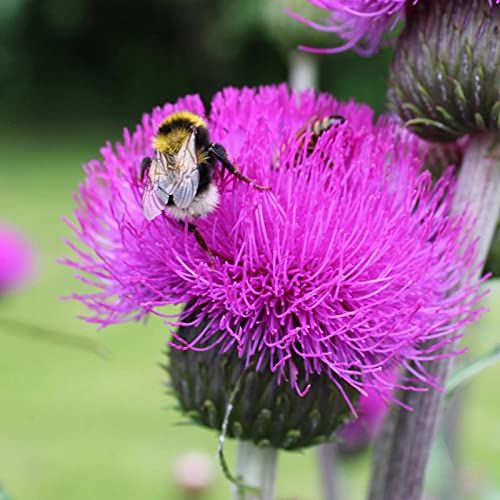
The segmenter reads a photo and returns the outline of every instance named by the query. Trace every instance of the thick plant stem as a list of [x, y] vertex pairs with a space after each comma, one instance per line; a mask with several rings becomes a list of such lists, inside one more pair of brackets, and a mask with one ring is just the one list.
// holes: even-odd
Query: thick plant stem
[[336, 443], [325, 443], [318, 446], [318, 455], [320, 466], [321, 481], [324, 500], [339, 500], [340, 498], [339, 492], [338, 477], [336, 466], [337, 456], [337, 447]]
[[441, 429], [443, 436], [443, 444], [445, 451], [447, 451], [450, 462], [451, 470], [449, 474], [445, 474], [442, 481], [442, 485], [439, 497], [443, 500], [459, 500], [464, 496], [460, 494], [460, 466], [459, 447], [462, 430], [461, 426], [465, 401], [464, 399], [465, 387], [456, 392], [447, 406], [443, 418]]
[[[396, 405], [389, 414], [384, 425], [384, 429], [375, 449], [374, 465], [368, 500], [421, 500], [425, 471], [442, 406], [443, 394], [435, 389], [427, 392], [414, 392], [408, 391], [399, 395], [400, 399], [415, 410], [411, 413]], [[476, 258], [466, 279], [471, 277], [478, 278], [480, 273], [478, 264], [486, 259], [500, 212], [500, 137], [489, 132], [474, 137], [466, 151], [458, 178], [457, 188], [452, 205], [452, 215], [459, 215], [466, 211], [477, 219], [470, 238], [474, 240], [479, 238], [476, 248]], [[451, 368], [453, 357], [427, 363], [426, 368], [443, 388]], [[458, 347], [456, 342], [443, 348], [443, 353], [449, 353]]]
[[234, 500], [273, 500], [275, 493], [275, 474], [277, 454], [277, 449], [270, 447], [259, 447], [248, 441], [238, 441], [236, 477], [244, 487], [235, 487], [233, 496]]
[[289, 55], [289, 84], [291, 88], [300, 91], [317, 88], [318, 82], [318, 60], [313, 55], [303, 52], [294, 49]]

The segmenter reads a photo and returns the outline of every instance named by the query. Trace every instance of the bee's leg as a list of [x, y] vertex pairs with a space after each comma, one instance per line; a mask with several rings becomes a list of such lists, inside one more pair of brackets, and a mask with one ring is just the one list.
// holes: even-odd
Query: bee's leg
[[200, 232], [194, 224], [190, 222], [188, 222], [188, 231], [194, 234], [196, 240], [202, 249], [207, 252], [208, 255], [210, 259], [212, 269], [215, 269], [214, 260], [213, 254], [212, 253]]
[[143, 181], [144, 179], [145, 172], [150, 168], [152, 161], [153, 160], [149, 157], [144, 157], [141, 163], [141, 169], [140, 180]]
[[262, 190], [268, 190], [272, 188], [268, 186], [263, 186], [256, 184], [250, 179], [245, 176], [239, 172], [235, 166], [229, 161], [227, 157], [227, 153], [224, 147], [220, 144], [212, 143], [208, 148], [208, 153], [215, 156], [221, 163], [225, 169], [227, 169], [230, 173], [234, 175], [239, 179], [251, 185], [257, 189]]

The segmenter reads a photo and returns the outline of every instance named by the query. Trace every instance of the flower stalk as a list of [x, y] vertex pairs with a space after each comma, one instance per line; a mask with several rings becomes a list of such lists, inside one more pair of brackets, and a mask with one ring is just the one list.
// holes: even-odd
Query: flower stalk
[[[441, 412], [444, 394], [436, 389], [429, 392], [418, 392], [408, 391], [400, 395], [404, 403], [413, 408], [414, 412], [408, 412], [400, 407], [394, 407], [385, 422], [384, 430], [375, 450], [374, 465], [369, 495], [369, 500], [421, 500], [426, 465]], [[475, 259], [463, 277], [463, 281], [478, 279], [492, 240], [500, 212], [500, 135], [489, 132], [473, 137], [465, 154], [459, 175], [455, 195], [451, 207], [451, 215], [458, 215], [466, 212], [476, 219], [473, 230], [467, 237], [472, 241], [477, 239]], [[427, 363], [426, 368], [441, 387], [445, 387], [453, 362], [453, 356]], [[455, 340], [442, 348], [442, 354], [448, 354], [456, 350], [458, 341]]]
[[318, 456], [319, 460], [322, 490], [324, 500], [340, 500], [340, 496], [338, 480], [339, 478], [337, 472], [337, 443], [324, 443], [318, 446]]
[[289, 81], [290, 87], [300, 91], [310, 89], [314, 89], [318, 87], [319, 71], [318, 62], [312, 55], [294, 50], [289, 55]]
[[277, 457], [277, 449], [272, 447], [259, 447], [249, 441], [239, 441], [237, 451], [237, 466], [236, 473], [239, 483], [245, 486], [234, 486], [233, 500], [273, 500], [275, 496], [275, 477]]

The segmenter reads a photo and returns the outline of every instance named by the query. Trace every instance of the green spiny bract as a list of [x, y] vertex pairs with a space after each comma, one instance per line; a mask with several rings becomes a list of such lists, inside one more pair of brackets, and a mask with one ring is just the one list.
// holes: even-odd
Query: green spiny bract
[[[278, 384], [278, 371], [270, 372], [268, 363], [262, 363], [262, 369], [258, 371], [251, 365], [245, 370], [244, 360], [239, 358], [236, 348], [223, 354], [214, 349], [199, 351], [170, 348], [168, 368], [173, 391], [183, 413], [198, 424], [221, 431], [227, 407], [234, 392], [227, 430], [227, 436], [250, 441], [258, 445], [286, 449], [297, 449], [333, 440], [335, 432], [353, 416], [344, 398], [335, 383], [326, 375], [312, 375], [309, 380], [311, 387], [303, 397], [285, 380]], [[180, 327], [176, 335], [187, 341], [192, 341], [206, 325], [205, 321], [197, 327]], [[351, 401], [358, 401], [358, 391], [339, 381]]]

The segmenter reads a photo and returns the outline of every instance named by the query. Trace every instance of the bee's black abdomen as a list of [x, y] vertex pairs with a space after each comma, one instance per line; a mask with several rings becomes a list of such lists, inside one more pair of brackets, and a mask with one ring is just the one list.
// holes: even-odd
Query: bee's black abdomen
[[208, 129], [205, 127], [197, 127], [196, 143], [198, 147], [203, 149], [207, 149], [210, 144], [210, 138]]
[[213, 162], [210, 158], [207, 163], [205, 162], [199, 165], [199, 175], [200, 175], [198, 188], [197, 193], [198, 194], [204, 191], [208, 187], [212, 180]]

